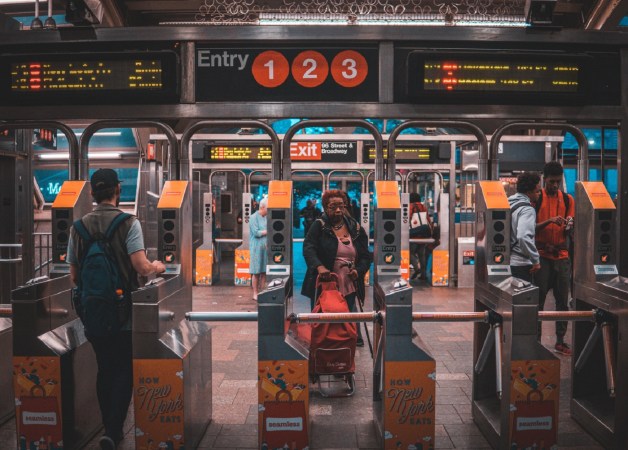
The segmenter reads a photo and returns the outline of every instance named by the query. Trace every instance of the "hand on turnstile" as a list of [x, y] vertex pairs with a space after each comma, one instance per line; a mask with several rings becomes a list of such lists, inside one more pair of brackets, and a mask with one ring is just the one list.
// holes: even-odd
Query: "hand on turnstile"
[[534, 264], [530, 270], [530, 274], [531, 272], [532, 274], [537, 272], [541, 269], [541, 265], [538, 263], [536, 264]]

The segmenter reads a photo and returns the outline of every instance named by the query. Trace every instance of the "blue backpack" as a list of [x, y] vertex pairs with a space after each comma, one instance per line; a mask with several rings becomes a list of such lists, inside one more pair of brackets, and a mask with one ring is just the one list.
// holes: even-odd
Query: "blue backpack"
[[118, 333], [128, 319], [130, 312], [130, 292], [127, 292], [128, 283], [121, 275], [110, 241], [118, 227], [132, 215], [125, 213], [120, 213], [110, 224], [104, 236], [99, 233], [92, 237], [81, 219], [74, 222], [73, 226], [84, 243], [82, 256], [79, 261], [79, 275], [78, 286], [74, 294], [74, 304], [80, 318], [85, 327], [86, 336], [92, 338], [109, 337]]

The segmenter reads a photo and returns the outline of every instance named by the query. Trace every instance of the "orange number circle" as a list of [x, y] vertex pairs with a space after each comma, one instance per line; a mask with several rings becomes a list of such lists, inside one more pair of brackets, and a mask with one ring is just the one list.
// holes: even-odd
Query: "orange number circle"
[[252, 74], [258, 84], [268, 88], [274, 88], [283, 84], [288, 77], [289, 73], [289, 63], [283, 54], [275, 51], [264, 51], [256, 57], [252, 65]]
[[325, 57], [320, 53], [316, 51], [303, 51], [297, 55], [292, 64], [292, 76], [298, 84], [307, 88], [312, 88], [321, 85], [326, 79], [329, 73], [329, 66]]
[[358, 52], [351, 50], [343, 51], [334, 57], [331, 66], [331, 73], [334, 80], [340, 85], [344, 87], [351, 88], [358, 86], [365, 80], [368, 74], [368, 64], [363, 55]]

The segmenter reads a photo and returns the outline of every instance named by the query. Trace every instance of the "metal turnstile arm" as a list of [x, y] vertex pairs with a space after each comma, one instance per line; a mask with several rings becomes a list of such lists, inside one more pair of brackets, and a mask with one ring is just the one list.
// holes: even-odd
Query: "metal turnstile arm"
[[607, 389], [610, 397], [615, 398], [615, 372], [614, 351], [614, 347], [611, 327], [610, 323], [606, 322], [601, 325], [603, 343], [605, 364], [606, 370]]
[[233, 321], [252, 321], [254, 322], [258, 320], [258, 312], [189, 312], [185, 314], [185, 318], [190, 321], [214, 321], [218, 322]]
[[593, 351], [602, 333], [600, 324], [598, 322], [594, 327], [594, 328], [586, 342], [574, 366], [575, 372], [580, 372], [586, 363]]
[[501, 323], [494, 324], [495, 351], [496, 373], [496, 393], [498, 398], [501, 399], [502, 397], [502, 366], [503, 344], [503, 329]]
[[494, 330], [492, 325], [491, 328], [486, 336], [481, 350], [475, 365], [474, 369], [476, 374], [479, 374], [484, 371], [490, 355], [495, 343], [494, 335], [493, 337]]

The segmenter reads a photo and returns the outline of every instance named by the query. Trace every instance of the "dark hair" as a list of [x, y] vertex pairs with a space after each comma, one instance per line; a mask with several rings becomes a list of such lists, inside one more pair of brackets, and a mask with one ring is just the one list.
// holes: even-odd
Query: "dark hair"
[[551, 161], [551, 162], [546, 163], [543, 169], [543, 173], [544, 177], [555, 176], [562, 176], [564, 171], [562, 166], [559, 162], [555, 161]]
[[325, 211], [328, 207], [330, 199], [336, 197], [342, 198], [345, 205], [348, 205], [349, 203], [347, 194], [341, 190], [328, 190], [322, 193], [322, 204]]
[[411, 194], [410, 192], [409, 199], [410, 203], [414, 203], [421, 202], [421, 198], [420, 194], [416, 192], [412, 192]]
[[113, 187], [112, 187], [94, 192], [92, 192], [92, 196], [95, 202], [98, 204], [106, 200], [110, 200], [114, 198], [117, 186]]
[[526, 193], [534, 190], [540, 181], [540, 177], [538, 174], [530, 172], [525, 172], [518, 175], [517, 180], [517, 193]]

